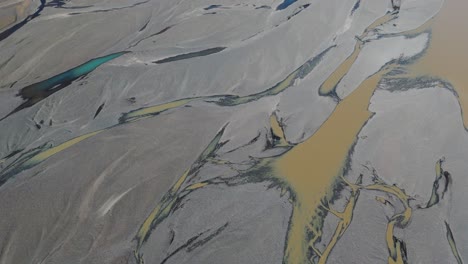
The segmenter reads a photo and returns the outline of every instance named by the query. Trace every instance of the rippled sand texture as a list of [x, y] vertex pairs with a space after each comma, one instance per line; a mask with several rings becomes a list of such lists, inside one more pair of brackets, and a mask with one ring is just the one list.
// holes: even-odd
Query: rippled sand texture
[[467, 168], [468, 151], [466, 73], [468, 23], [464, 16], [468, 3], [463, 0], [296, 0], [218, 1], [130, 0], [8, 1], [0, 1], [0, 208], [0, 264], [13, 263], [256, 263], [319, 264], [332, 263], [396, 263], [464, 263], [468, 258], [468, 237]]

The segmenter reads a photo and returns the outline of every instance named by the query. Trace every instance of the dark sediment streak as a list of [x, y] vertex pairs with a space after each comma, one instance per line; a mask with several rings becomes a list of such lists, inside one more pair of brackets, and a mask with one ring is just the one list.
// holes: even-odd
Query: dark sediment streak
[[353, 15], [356, 10], [360, 7], [360, 4], [361, 0], [358, 0], [353, 7], [353, 9], [351, 11], [351, 15]]
[[221, 5], [211, 5], [209, 6], [205, 8], [203, 9], [205, 10], [209, 10], [221, 7]]
[[105, 104], [106, 103], [102, 103], [97, 110], [93, 118], [94, 120], [97, 116], [102, 110]]
[[95, 10], [87, 12], [78, 12], [70, 13], [67, 15], [77, 15], [91, 13], [102, 13], [114, 11], [131, 8], [141, 5], [148, 2], [149, 1], [145, 1], [141, 2], [128, 6], [113, 8], [109, 9]]
[[289, 75], [283, 80], [278, 83], [272, 87], [268, 89], [258, 93], [241, 97], [233, 95], [224, 97], [217, 102], [218, 105], [225, 106], [232, 106], [246, 103], [257, 100], [261, 98], [266, 96], [270, 96], [278, 94], [293, 85], [295, 80], [302, 79], [310, 73], [319, 63], [329, 50], [336, 46], [331, 46], [316, 56], [309, 60]]
[[171, 62], [188, 59], [192, 58], [205, 56], [209, 55], [223, 51], [227, 47], [215, 47], [217, 48], [212, 48], [196, 52], [194, 52], [178, 55], [171, 57], [163, 59], [154, 62], [152, 63], [161, 64]]
[[7, 38], [26, 24], [31, 20], [39, 16], [43, 9], [44, 9], [46, 2], [46, 0], [41, 0], [41, 3], [36, 12], [31, 15], [30, 15], [24, 19], [24, 20], [19, 23], [0, 33], [0, 41], [2, 41]]
[[40, 82], [32, 84], [20, 90], [17, 96], [21, 96], [25, 101], [6, 116], [0, 119], [1, 121], [11, 115], [26, 108], [30, 107], [46, 98], [52, 94], [68, 86], [75, 80], [93, 71], [99, 66], [128, 52], [124, 51], [93, 59], [72, 69]]
[[[132, 47], [134, 47], [143, 41], [147, 39], [161, 34], [165, 32], [171, 28], [173, 26], [169, 26], [149, 36], [139, 40], [134, 44], [130, 45], [130, 49]], [[144, 30], [149, 22], [149, 21], [138, 31], [140, 32]]]

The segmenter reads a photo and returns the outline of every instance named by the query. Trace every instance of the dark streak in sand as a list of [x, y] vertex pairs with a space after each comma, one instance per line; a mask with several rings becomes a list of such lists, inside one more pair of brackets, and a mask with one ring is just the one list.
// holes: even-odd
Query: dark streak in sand
[[205, 50], [194, 52], [187, 53], [178, 55], [152, 62], [156, 64], [161, 64], [171, 62], [188, 59], [192, 58], [205, 56], [209, 55], [223, 51], [227, 47], [217, 47], [215, 48], [205, 49]]

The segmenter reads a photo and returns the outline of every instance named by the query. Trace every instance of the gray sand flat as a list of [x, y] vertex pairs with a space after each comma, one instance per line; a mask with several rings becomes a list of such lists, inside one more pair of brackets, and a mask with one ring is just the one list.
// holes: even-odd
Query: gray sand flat
[[[467, 179], [468, 135], [463, 123], [463, 115], [454, 84], [438, 76], [413, 74], [408, 66], [426, 55], [433, 34], [427, 26], [445, 3], [441, 0], [320, 0], [194, 1], [148, 0], [20, 1], [0, 0], [0, 201], [0, 264], [21, 263], [130, 263], [134, 264], [213, 263], [344, 263], [461, 263], [468, 260], [468, 227]], [[355, 102], [372, 75], [380, 77], [360, 107], [368, 107], [370, 117], [352, 138], [347, 154], [341, 158], [343, 179], [334, 174], [312, 216], [294, 218], [310, 201], [303, 201], [300, 190], [294, 189], [294, 180], [276, 167], [287, 153], [309, 146], [308, 140], [328, 129], [324, 124], [336, 118], [350, 126], [337, 134], [345, 139], [359, 118], [359, 111], [336, 117], [349, 101]], [[319, 183], [329, 176], [307, 171]], [[302, 240], [297, 244], [292, 230], [300, 230]], [[334, 83], [329, 91], [323, 92], [324, 83]], [[347, 211], [348, 205], [357, 197], [354, 207]], [[333, 146], [321, 151], [335, 153]], [[387, 67], [394, 67], [378, 76]]]

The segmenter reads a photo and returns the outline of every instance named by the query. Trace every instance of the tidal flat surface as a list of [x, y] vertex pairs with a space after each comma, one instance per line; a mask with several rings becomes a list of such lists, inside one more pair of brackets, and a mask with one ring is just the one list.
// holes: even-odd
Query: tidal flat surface
[[468, 164], [468, 49], [467, 0], [219, 0], [176, 1], [172, 0], [0, 0], [0, 209], [0, 264], [21, 263], [168, 263], [273, 263], [296, 264], [356, 263], [383, 264], [435, 263], [460, 264], [468, 261]]

